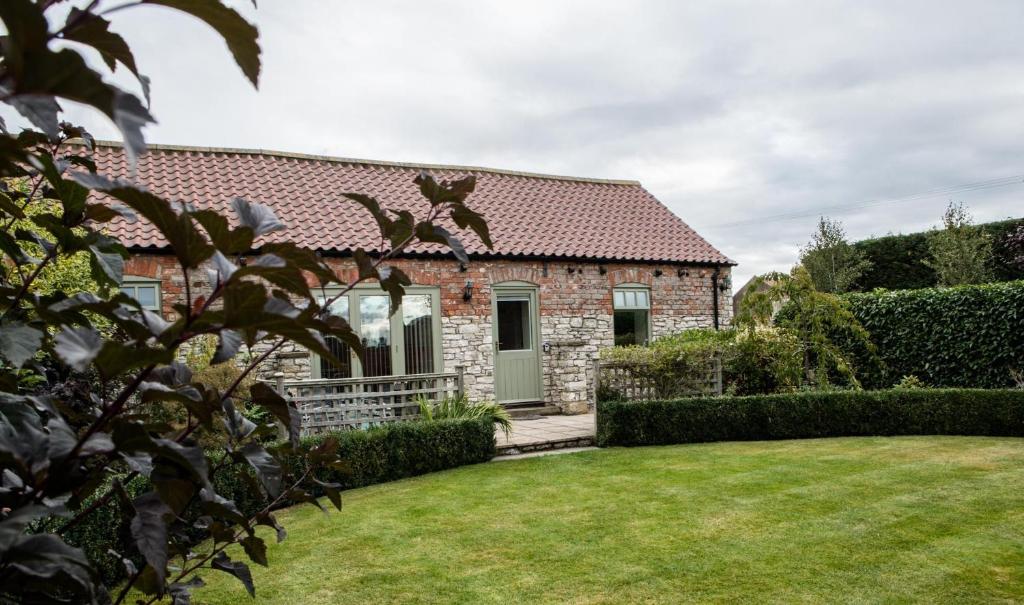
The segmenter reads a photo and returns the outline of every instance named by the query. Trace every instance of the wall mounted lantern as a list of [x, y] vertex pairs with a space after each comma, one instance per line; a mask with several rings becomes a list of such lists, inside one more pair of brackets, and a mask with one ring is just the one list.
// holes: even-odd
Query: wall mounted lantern
[[467, 302], [472, 299], [473, 291], [473, 283], [471, 280], [467, 280], [463, 292], [463, 300]]

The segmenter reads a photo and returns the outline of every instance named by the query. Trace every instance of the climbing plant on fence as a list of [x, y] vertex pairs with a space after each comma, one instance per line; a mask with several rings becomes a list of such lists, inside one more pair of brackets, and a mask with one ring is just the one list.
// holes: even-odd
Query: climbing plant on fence
[[[930, 386], [998, 388], [1014, 385], [1010, 372], [1024, 367], [1024, 281], [943, 288], [849, 294], [844, 297], [853, 313], [869, 333], [888, 369], [888, 383], [905, 375], [915, 375]], [[874, 382], [865, 386], [889, 386]]]

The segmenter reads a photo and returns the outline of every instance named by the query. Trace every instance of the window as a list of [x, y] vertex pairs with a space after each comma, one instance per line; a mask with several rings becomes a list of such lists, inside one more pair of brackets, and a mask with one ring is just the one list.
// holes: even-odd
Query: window
[[613, 305], [614, 341], [616, 346], [648, 344], [649, 338], [650, 304], [650, 293], [646, 287], [638, 286], [627, 286], [613, 289]]
[[156, 312], [161, 314], [160, 282], [154, 279], [129, 276], [125, 276], [120, 287], [121, 291], [137, 301], [142, 307]]
[[346, 378], [435, 373], [441, 366], [439, 289], [407, 286], [401, 307], [389, 317], [390, 298], [377, 287], [358, 287], [332, 304], [331, 311], [348, 322], [360, 339], [365, 350], [362, 364], [346, 344], [334, 338], [326, 338], [328, 346], [345, 364], [339, 365], [315, 355], [312, 359], [312, 377], [317, 378]]
[[498, 350], [503, 351], [531, 350], [530, 325], [530, 298], [502, 298], [497, 301], [497, 308]]

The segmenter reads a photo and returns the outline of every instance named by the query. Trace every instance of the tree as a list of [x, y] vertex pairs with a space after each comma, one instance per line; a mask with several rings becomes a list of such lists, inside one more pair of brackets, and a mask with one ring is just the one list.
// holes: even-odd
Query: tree
[[[271, 208], [236, 197], [233, 222], [215, 211], [179, 207], [131, 182], [98, 175], [91, 154], [92, 138], [84, 128], [59, 121], [61, 99], [95, 107], [119, 128], [132, 161], [146, 150], [141, 128], [153, 120], [140, 96], [113, 85], [83, 59], [83, 52], [98, 53], [109, 71], [122, 66], [137, 78], [144, 98], [149, 87], [123, 37], [111, 31], [107, 16], [121, 10], [157, 5], [194, 15], [221, 35], [245, 75], [256, 85], [261, 64], [257, 29], [220, 1], [146, 0], [125, 4], [93, 0], [74, 8], [53, 0], [2, 0], [0, 15], [8, 34], [0, 39], [0, 98], [40, 129], [11, 134], [0, 121], [0, 177], [25, 183], [0, 190], [0, 602], [122, 603], [132, 589], [146, 596], [138, 602], [188, 603], [203, 571], [231, 573], [254, 595], [251, 573], [243, 561], [230, 559], [226, 547], [240, 543], [250, 561], [266, 566], [266, 547], [255, 526], [273, 526], [279, 540], [286, 536], [272, 511], [285, 503], [316, 502], [313, 489], [341, 508], [337, 486], [312, 480], [316, 469], [338, 464], [337, 443], [329, 439], [310, 451], [299, 447], [300, 416], [295, 408], [262, 381], [241, 390], [256, 367], [289, 341], [337, 362], [324, 337], [339, 338], [361, 355], [360, 342], [347, 323], [327, 311], [334, 299], [319, 304], [306, 279], [340, 286], [340, 297], [364, 280], [378, 281], [397, 306], [410, 279], [387, 262], [417, 240], [447, 244], [459, 261], [469, 261], [457, 237], [435, 223], [442, 218], [491, 245], [486, 222], [465, 203], [476, 185], [472, 177], [442, 183], [423, 173], [411, 183], [429, 203], [423, 217], [387, 211], [377, 199], [356, 193], [339, 194], [339, 212], [362, 209], [372, 214], [381, 233], [382, 250], [353, 252], [359, 278], [345, 282], [311, 250], [294, 244], [265, 241], [265, 234], [286, 229]], [[186, 280], [185, 299], [169, 320], [147, 310], [125, 294], [104, 292], [120, 283], [127, 251], [120, 242], [104, 233], [104, 224], [129, 217], [149, 222], [165, 238]], [[117, 588], [101, 579], [94, 561], [65, 539], [78, 524], [112, 502], [130, 512], [131, 553], [120, 552], [126, 579]], [[182, 350], [205, 338], [217, 339], [211, 365], [229, 363], [244, 349], [252, 358], [230, 384], [217, 386], [198, 379], [181, 359]], [[62, 284], [42, 288], [45, 272], [72, 258], [86, 258], [98, 290], [69, 293]], [[234, 501], [219, 479], [234, 472], [262, 499], [253, 511]], [[278, 430], [272, 422], [256, 423], [239, 410], [258, 406], [286, 428], [288, 440], [270, 446], [264, 442]], [[183, 423], [170, 425], [151, 415], [154, 402], [178, 408]], [[68, 389], [59, 377], [70, 374], [94, 377], [89, 389]], [[207, 277], [212, 291], [199, 297], [187, 287], [197, 273]], [[98, 331], [95, 317], [109, 323], [117, 338]]]
[[[809, 273], [804, 267], [798, 266], [789, 275], [776, 272], [757, 277], [753, 280], [735, 321], [737, 328], [753, 333], [756, 329], [774, 324], [795, 334], [803, 346], [805, 382], [823, 389], [835, 385], [860, 388], [858, 361], [875, 371], [881, 364], [869, 334], [848, 308], [848, 304], [838, 295], [817, 291]], [[780, 304], [783, 308], [776, 315], [775, 310]]]
[[816, 289], [821, 292], [840, 293], [848, 291], [860, 276], [873, 265], [865, 258], [864, 253], [847, 242], [845, 232], [840, 222], [821, 217], [812, 239], [801, 251], [800, 262], [807, 271]]
[[963, 204], [951, 202], [943, 215], [943, 228], [932, 233], [928, 239], [930, 258], [924, 262], [935, 271], [940, 285], [948, 286], [983, 283], [990, 281], [992, 277], [991, 265], [993, 244], [990, 236], [982, 230], [974, 226], [972, 218]]
[[1006, 236], [1004, 243], [1007, 254], [1006, 263], [1024, 272], [1024, 225], [1020, 225]]

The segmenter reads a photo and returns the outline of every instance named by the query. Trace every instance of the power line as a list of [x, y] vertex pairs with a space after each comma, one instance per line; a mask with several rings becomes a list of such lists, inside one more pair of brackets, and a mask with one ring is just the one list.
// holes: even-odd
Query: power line
[[718, 224], [711, 227], [716, 229], [775, 222], [845, 211], [885, 204], [898, 203], [933, 197], [937, 196], [969, 192], [1015, 185], [1024, 183], [1024, 174], [944, 187], [892, 198], [879, 198], [859, 201], [846, 204], [823, 207], [817, 209], [792, 212]]

